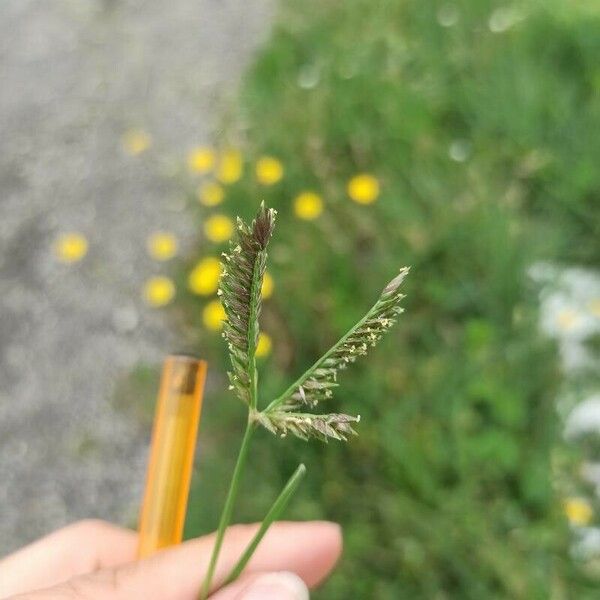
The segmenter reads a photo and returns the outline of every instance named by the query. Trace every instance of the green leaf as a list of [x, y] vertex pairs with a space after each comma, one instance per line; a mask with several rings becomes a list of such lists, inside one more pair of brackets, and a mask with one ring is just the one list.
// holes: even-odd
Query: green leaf
[[259, 529], [234, 567], [227, 577], [225, 583], [228, 584], [237, 579], [251, 558], [259, 544], [270, 527], [282, 514], [306, 472], [306, 468], [304, 464], [300, 464], [283, 489], [263, 520]]

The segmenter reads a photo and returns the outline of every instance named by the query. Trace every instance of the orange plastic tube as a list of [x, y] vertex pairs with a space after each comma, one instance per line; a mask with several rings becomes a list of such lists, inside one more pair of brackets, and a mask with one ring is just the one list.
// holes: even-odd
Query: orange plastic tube
[[145, 490], [140, 514], [138, 556], [143, 558], [162, 548], [180, 543], [182, 539], [198, 429], [200, 419], [206, 370], [206, 362], [187, 356], [173, 355], [167, 357], [164, 364], [156, 409]]

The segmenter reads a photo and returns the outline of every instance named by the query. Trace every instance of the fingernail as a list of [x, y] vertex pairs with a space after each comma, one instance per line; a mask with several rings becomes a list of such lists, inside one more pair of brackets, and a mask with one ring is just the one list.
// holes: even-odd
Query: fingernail
[[290, 572], [278, 572], [263, 575], [256, 579], [247, 589], [241, 597], [242, 600], [309, 600], [309, 594], [308, 589], [302, 579], [295, 574]]

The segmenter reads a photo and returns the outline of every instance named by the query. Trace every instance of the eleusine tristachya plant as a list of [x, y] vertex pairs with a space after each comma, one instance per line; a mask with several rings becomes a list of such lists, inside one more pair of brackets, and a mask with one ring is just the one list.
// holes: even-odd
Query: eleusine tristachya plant
[[[338, 413], [316, 414], [308, 411], [331, 397], [337, 384], [337, 374], [378, 342], [384, 332], [390, 328], [403, 311], [399, 304], [404, 297], [398, 290], [409, 269], [403, 267], [399, 273], [383, 290], [374, 305], [346, 334], [281, 394], [264, 407], [259, 402], [257, 385], [256, 350], [258, 341], [262, 283], [266, 265], [268, 244], [273, 232], [276, 213], [274, 209], [266, 209], [263, 202], [256, 217], [250, 225], [238, 218], [236, 237], [230, 244], [230, 251], [223, 255], [219, 294], [226, 315], [223, 334], [228, 346], [232, 368], [229, 374], [230, 387], [248, 408], [247, 424], [218, 528], [211, 558], [200, 596], [202, 600], [207, 599], [226, 529], [229, 525], [252, 434], [259, 425], [282, 437], [291, 433], [305, 440], [312, 438], [346, 440], [348, 435], [355, 434], [352, 423], [357, 423], [361, 417]], [[228, 577], [227, 582], [233, 581], [242, 571], [269, 527], [279, 516], [293, 494], [305, 471], [304, 465], [300, 465], [290, 479], [268, 513], [254, 538]]]

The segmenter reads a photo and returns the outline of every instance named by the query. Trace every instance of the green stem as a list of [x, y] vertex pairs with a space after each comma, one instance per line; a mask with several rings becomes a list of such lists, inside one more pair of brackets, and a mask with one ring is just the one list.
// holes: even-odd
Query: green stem
[[237, 496], [238, 489], [248, 452], [250, 440], [255, 427], [249, 419], [246, 428], [230, 484], [226, 500], [223, 508], [209, 565], [204, 581], [200, 595], [200, 600], [206, 600], [209, 592], [224, 538], [225, 532], [231, 520], [234, 503]]
[[283, 489], [262, 522], [259, 529], [247, 547], [240, 559], [224, 581], [226, 585], [237, 579], [244, 569], [264, 536], [270, 527], [281, 515], [297, 488], [306, 471], [304, 464], [300, 464]]

